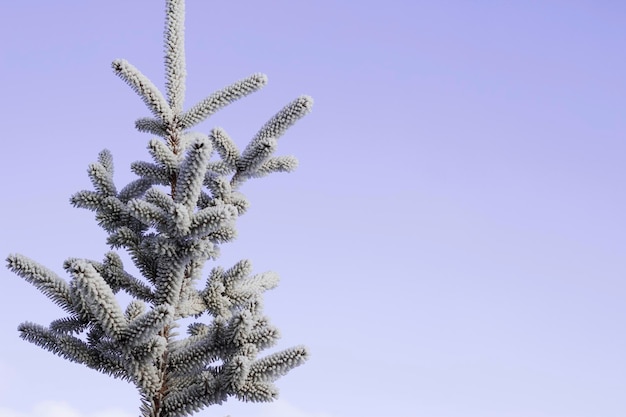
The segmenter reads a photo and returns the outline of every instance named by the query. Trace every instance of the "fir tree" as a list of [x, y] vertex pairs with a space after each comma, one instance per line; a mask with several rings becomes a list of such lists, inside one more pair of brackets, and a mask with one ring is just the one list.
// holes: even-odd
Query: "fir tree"
[[[107, 243], [114, 249], [125, 249], [142, 276], [138, 278], [126, 271], [119, 255], [114, 250], [106, 253], [103, 261], [69, 258], [62, 265], [70, 277], [69, 282], [24, 255], [12, 254], [7, 257], [8, 268], [32, 284], [66, 312], [66, 316], [53, 321], [48, 327], [28, 322], [22, 323], [18, 329], [22, 338], [69, 360], [135, 384], [141, 396], [141, 416], [146, 417], [169, 417], [190, 415], [207, 406], [223, 403], [231, 395], [242, 401], [272, 401], [278, 394], [274, 381], [305, 361], [308, 355], [305, 347], [297, 346], [259, 358], [261, 351], [275, 344], [280, 334], [262, 311], [262, 293], [277, 286], [278, 276], [271, 272], [251, 275], [252, 267], [248, 260], [242, 260], [226, 270], [216, 265], [206, 275], [205, 284], [201, 283], [203, 264], [218, 257], [220, 245], [236, 237], [235, 221], [248, 209], [248, 201], [238, 190], [245, 181], [271, 173], [292, 171], [298, 163], [292, 156], [273, 156], [278, 140], [290, 126], [311, 110], [311, 97], [302, 96], [287, 105], [264, 125], [241, 152], [223, 129], [215, 128], [208, 135], [188, 130], [223, 107], [263, 87], [268, 80], [264, 74], [254, 74], [210, 95], [187, 111], [183, 110], [185, 87], [184, 26], [184, 0], [166, 0], [165, 53], [166, 92], [165, 97], [146, 76], [125, 60], [115, 60], [112, 65], [114, 72], [142, 98], [153, 116], [135, 121], [137, 130], [161, 137], [149, 140], [148, 149], [153, 162], [137, 161], [130, 167], [139, 178], [118, 190], [113, 180], [113, 160], [109, 150], [103, 150], [87, 172], [95, 190], [78, 192], [70, 198], [73, 206], [94, 211], [98, 223], [108, 234]], [[178, 338], [175, 330], [182, 319], [199, 319], [188, 325], [186, 338]], [[124, 309], [115, 294], [122, 290], [134, 298]]]

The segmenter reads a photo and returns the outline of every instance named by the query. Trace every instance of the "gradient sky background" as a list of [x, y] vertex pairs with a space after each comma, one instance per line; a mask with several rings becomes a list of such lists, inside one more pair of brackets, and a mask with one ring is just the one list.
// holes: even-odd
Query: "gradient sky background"
[[[242, 148], [268, 118], [301, 93], [315, 97], [314, 111], [282, 137], [277, 153], [298, 155], [301, 167], [293, 174], [276, 174], [243, 186], [253, 206], [239, 222], [239, 240], [223, 247], [219, 264], [228, 267], [241, 258], [251, 258], [256, 271], [275, 270], [282, 276], [281, 285], [266, 296], [266, 310], [283, 334], [279, 348], [305, 343], [313, 351], [311, 360], [279, 381], [281, 401], [272, 405], [241, 404], [235, 400], [200, 412], [197, 416], [278, 417], [626, 417], [626, 194], [626, 56], [626, 3], [619, 1], [407, 1], [187, 1], [187, 108], [214, 91], [257, 71], [270, 76], [267, 88], [232, 105], [201, 125], [203, 132], [221, 125]], [[91, 212], [72, 208], [67, 200], [75, 191], [91, 188], [85, 169], [105, 146], [114, 154], [118, 187], [134, 179], [129, 163], [150, 158], [145, 148], [150, 136], [133, 130], [134, 119], [149, 115], [142, 102], [109, 68], [113, 58], [126, 58], [161, 87], [163, 83], [162, 54], [163, 4], [162, 0], [54, 1], [1, 2], [0, 59], [2, 133], [0, 253], [24, 253], [61, 274], [65, 257], [101, 259], [108, 248]], [[20, 339], [15, 327], [24, 320], [46, 324], [64, 313], [30, 285], [6, 270], [0, 274], [0, 417], [134, 417], [140, 402], [133, 386], [66, 361]]]

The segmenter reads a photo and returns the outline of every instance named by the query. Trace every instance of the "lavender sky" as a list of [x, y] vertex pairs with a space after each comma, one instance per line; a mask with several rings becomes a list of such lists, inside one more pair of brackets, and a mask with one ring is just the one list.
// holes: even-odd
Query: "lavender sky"
[[[187, 0], [187, 108], [217, 89], [258, 71], [268, 74], [269, 84], [259, 93], [235, 103], [200, 126], [203, 131], [221, 125], [241, 147], [271, 115], [301, 93], [315, 97], [314, 111], [282, 137], [277, 153], [298, 155], [300, 167], [294, 174], [278, 174], [244, 185], [252, 206], [239, 223], [239, 240], [224, 246], [219, 264], [228, 267], [241, 258], [251, 258], [256, 271], [276, 270], [282, 283], [266, 296], [266, 310], [283, 334], [279, 348], [305, 343], [313, 353], [310, 361], [279, 381], [281, 400], [271, 406], [230, 402], [203, 411], [197, 416], [270, 417], [617, 417], [626, 416], [626, 196], [626, 54], [626, 3], [617, 0], [445, 1], [394, 0], [380, 1], [225, 1]], [[163, 1], [33, 0], [0, 4], [0, 61], [2, 133], [0, 253], [22, 252], [61, 274], [66, 257], [101, 259], [108, 248], [91, 212], [72, 208], [67, 199], [76, 191], [90, 188], [85, 168], [105, 146], [114, 154], [118, 186], [133, 180], [128, 164], [149, 158], [145, 147], [151, 136], [134, 131], [134, 119], [149, 115], [140, 99], [111, 72], [110, 61], [125, 57], [159, 86], [163, 86], [162, 54]], [[64, 360], [19, 339], [16, 326], [25, 320], [46, 324], [64, 313], [30, 285], [6, 270], [0, 274], [0, 417], [136, 417], [140, 401], [133, 386]]]

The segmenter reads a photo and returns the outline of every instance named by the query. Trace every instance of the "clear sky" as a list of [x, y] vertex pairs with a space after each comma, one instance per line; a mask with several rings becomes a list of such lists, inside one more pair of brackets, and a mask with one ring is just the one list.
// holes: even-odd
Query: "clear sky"
[[[278, 154], [295, 154], [301, 162], [298, 171], [253, 181], [243, 187], [253, 206], [239, 222], [239, 240], [224, 246], [219, 264], [228, 267], [241, 258], [251, 258], [256, 271], [275, 270], [282, 276], [281, 285], [266, 296], [266, 310], [283, 335], [279, 348], [305, 343], [313, 353], [310, 361], [279, 381], [281, 400], [273, 405], [242, 404], [233, 399], [221, 406], [206, 409], [197, 416], [282, 417], [626, 417], [626, 134], [626, 3], [617, 0], [473, 1], [368, 0], [356, 1], [229, 1], [187, 0], [187, 108], [217, 89], [258, 71], [268, 74], [269, 84], [263, 90], [227, 108], [200, 126], [203, 131], [221, 125], [242, 148], [267, 119], [299, 94], [314, 96], [314, 111], [281, 138]], [[85, 169], [103, 147], [113, 151], [117, 182], [120, 187], [134, 178], [128, 167], [131, 161], [149, 159], [145, 146], [151, 136], [134, 131], [134, 119], [149, 115], [140, 99], [110, 69], [111, 60], [125, 57], [159, 86], [163, 85], [162, 50], [163, 2], [143, 0], [2, 2], [0, 61], [2, 135], [0, 253], [24, 253], [63, 275], [62, 263], [68, 256], [101, 260], [108, 248], [91, 212], [72, 208], [67, 200], [75, 191], [91, 188]], [[0, 417], [132, 417], [138, 414], [139, 398], [131, 385], [64, 360], [18, 338], [17, 325], [26, 320], [47, 324], [64, 313], [30, 285], [6, 270], [0, 274]]]

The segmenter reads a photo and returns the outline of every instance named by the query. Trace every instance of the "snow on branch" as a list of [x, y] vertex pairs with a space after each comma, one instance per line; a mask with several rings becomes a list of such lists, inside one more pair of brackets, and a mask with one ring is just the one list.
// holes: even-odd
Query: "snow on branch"
[[[275, 344], [281, 333], [263, 313], [263, 292], [278, 286], [277, 273], [267, 272], [252, 275], [252, 263], [244, 258], [227, 270], [214, 264], [205, 276], [203, 269], [205, 263], [218, 259], [221, 246], [237, 237], [236, 221], [251, 205], [238, 186], [245, 181], [275, 172], [290, 172], [296, 168], [297, 160], [291, 156], [274, 156], [279, 140], [286, 130], [311, 110], [313, 102], [309, 96], [302, 96], [288, 104], [266, 122], [242, 151], [224, 129], [216, 127], [207, 134], [189, 130], [229, 104], [259, 90], [267, 84], [267, 77], [260, 73], [253, 74], [209, 95], [186, 111], [182, 109], [185, 96], [185, 0], [165, 0], [166, 10], [164, 37], [165, 89], [164, 94], [139, 70], [122, 58], [112, 62], [113, 71], [140, 96], [153, 116], [135, 120], [137, 130], [157, 136], [148, 142], [148, 151], [152, 161], [134, 161], [129, 168], [139, 177], [118, 190], [113, 180], [114, 166], [111, 151], [103, 149], [87, 171], [93, 189], [76, 192], [70, 199], [71, 205], [95, 212], [95, 220], [107, 234], [106, 243], [114, 250], [125, 249], [138, 272], [136, 276], [128, 272], [117, 251], [107, 251], [102, 262], [70, 257], [62, 265], [70, 277], [68, 281], [23, 255], [11, 254], [6, 259], [8, 268], [43, 293], [67, 313], [46, 326], [25, 322], [18, 327], [22, 338], [71, 361], [83, 364], [100, 372], [132, 382], [140, 392], [142, 417], [179, 417], [192, 414], [206, 406], [224, 403], [230, 396], [246, 401], [271, 401], [279, 395], [274, 381], [307, 359], [308, 351], [300, 345], [259, 359], [259, 353]], [[175, 332], [181, 320], [192, 318], [196, 321], [188, 325], [186, 336], [181, 337]], [[196, 287], [203, 276], [207, 279], [203, 288]], [[120, 304], [127, 294], [132, 299], [124, 305]]]
[[267, 75], [260, 73], [256, 73], [229, 86], [212, 94], [194, 106], [182, 115], [181, 122], [181, 128], [186, 129], [198, 124], [220, 109], [237, 100], [259, 90], [267, 84]]
[[116, 75], [126, 82], [141, 98], [152, 113], [163, 122], [171, 121], [173, 114], [172, 110], [161, 93], [151, 81], [136, 68], [125, 60], [119, 59], [112, 62], [112, 67]]

